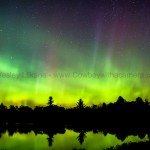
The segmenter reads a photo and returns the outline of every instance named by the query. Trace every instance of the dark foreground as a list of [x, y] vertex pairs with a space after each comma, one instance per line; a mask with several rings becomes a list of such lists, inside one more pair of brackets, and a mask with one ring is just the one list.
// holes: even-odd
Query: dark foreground
[[[49, 146], [51, 146], [53, 137], [55, 134], [60, 133], [64, 134], [67, 128], [79, 133], [79, 137], [78, 138], [81, 145], [84, 141], [85, 134], [90, 131], [93, 131], [93, 133], [103, 132], [105, 136], [108, 133], [115, 134], [117, 138], [123, 141], [127, 136], [132, 135], [138, 135], [141, 139], [148, 135], [148, 140], [150, 137], [150, 124], [149, 120], [150, 108], [149, 102], [147, 100], [143, 101], [139, 96], [134, 102], [128, 102], [120, 96], [115, 103], [111, 103], [107, 105], [104, 102], [101, 106], [95, 105], [90, 106], [92, 107], [85, 106], [81, 98], [78, 102], [76, 107], [70, 108], [66, 108], [55, 105], [53, 103], [52, 97], [50, 97], [47, 107], [36, 106], [34, 109], [27, 106], [21, 106], [19, 107], [11, 105], [8, 109], [2, 102], [0, 108], [0, 135], [7, 131], [11, 137], [15, 132], [24, 133], [28, 133], [32, 131], [36, 134], [47, 134], [49, 138], [48, 137], [49, 142]], [[126, 149], [142, 149], [148, 147], [150, 148], [149, 140], [145, 142], [126, 144], [114, 148], [119, 150]], [[113, 147], [109, 150], [114, 149]]]

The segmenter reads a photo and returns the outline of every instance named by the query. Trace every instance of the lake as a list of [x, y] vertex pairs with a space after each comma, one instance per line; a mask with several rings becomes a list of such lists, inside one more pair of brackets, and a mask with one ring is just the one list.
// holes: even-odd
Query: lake
[[0, 150], [20, 150], [18, 149], [25, 150], [74, 150], [102, 150], [113, 146], [120, 145], [124, 143], [133, 142], [145, 141], [148, 140], [148, 136], [146, 134], [145, 137], [141, 139], [137, 136], [133, 136], [131, 135], [127, 137], [123, 142], [114, 135], [108, 133], [105, 135], [101, 132], [95, 133], [91, 132], [83, 133], [78, 133], [71, 130], [66, 129], [64, 134], [59, 134], [61, 133], [56, 134], [51, 137], [46, 134], [41, 133], [36, 135], [33, 131], [27, 134], [23, 133], [16, 132], [12, 135], [11, 136], [7, 130], [5, 133], [1, 133], [0, 144]]

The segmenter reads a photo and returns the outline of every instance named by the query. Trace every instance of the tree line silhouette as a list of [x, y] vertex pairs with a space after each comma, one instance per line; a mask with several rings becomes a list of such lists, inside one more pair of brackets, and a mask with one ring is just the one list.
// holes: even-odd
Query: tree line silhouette
[[7, 131], [11, 137], [15, 132], [24, 133], [28, 133], [34, 131], [35, 135], [40, 134], [47, 134], [48, 138], [49, 146], [52, 146], [53, 138], [57, 133], [65, 134], [66, 129], [72, 130], [79, 133], [79, 135], [77, 138], [81, 145], [86, 137], [86, 133], [93, 130], [93, 133], [103, 132], [104, 136], [108, 133], [115, 134], [118, 139], [124, 140], [127, 136], [132, 135], [137, 135], [141, 138], [144, 138], [147, 133], [149, 139], [150, 137], [150, 125], [149, 121], [150, 107], [148, 100], [143, 100], [139, 96], [135, 101], [127, 102], [123, 97], [119, 96], [116, 102], [107, 104], [103, 103], [102, 105], [98, 105], [86, 106], [83, 100], [79, 99], [75, 107], [69, 108], [63, 108], [65, 107], [55, 105], [52, 97], [50, 96], [46, 107], [36, 106], [33, 108], [26, 106], [21, 105], [20, 107], [12, 105], [8, 107], [1, 103], [0, 106], [0, 136]]
[[143, 101], [140, 97], [136, 98], [136, 101], [128, 102], [123, 98], [120, 95], [118, 99], [115, 103], [113, 103], [98, 105], [86, 106], [83, 101], [82, 99], [79, 99], [76, 106], [71, 108], [65, 108], [61, 106], [54, 105], [54, 101], [52, 97], [50, 96], [46, 107], [38, 106], [36, 106], [33, 108], [26, 106], [21, 105], [20, 107], [12, 105], [8, 107], [2, 103], [0, 105], [0, 123], [26, 123], [51, 124], [55, 124], [76, 125], [89, 125], [96, 126], [95, 122], [101, 125], [102, 126], [103, 124], [107, 126], [111, 124], [111, 126], [115, 125], [116, 126], [125, 126], [123, 125], [130, 126], [142, 126], [149, 125], [148, 120], [149, 115], [150, 111], [150, 106], [148, 100]]

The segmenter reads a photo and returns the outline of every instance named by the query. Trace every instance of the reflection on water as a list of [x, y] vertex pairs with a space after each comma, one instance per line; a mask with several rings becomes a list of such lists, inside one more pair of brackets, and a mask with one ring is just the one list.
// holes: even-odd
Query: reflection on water
[[[37, 134], [36, 136], [34, 132], [27, 133], [29, 134], [14, 133], [13, 136], [9, 136], [8, 130], [6, 133], [3, 133], [0, 139], [0, 149], [11, 150], [15, 150], [19, 149], [24, 150], [61, 150], [77, 150], [81, 149], [92, 150], [102, 150], [106, 148], [108, 148], [112, 146], [121, 145], [122, 143], [133, 142], [145, 141], [149, 139], [148, 138], [147, 134], [143, 139], [141, 139], [137, 136], [129, 136], [123, 141], [119, 140], [115, 135], [109, 134], [105, 135], [101, 132], [97, 133], [96, 134], [92, 132], [82, 133], [78, 133], [71, 130], [66, 129], [66, 132], [63, 134], [58, 133], [52, 137], [47, 136], [49, 135], [43, 134]], [[51, 145], [53, 146], [48, 146]]]

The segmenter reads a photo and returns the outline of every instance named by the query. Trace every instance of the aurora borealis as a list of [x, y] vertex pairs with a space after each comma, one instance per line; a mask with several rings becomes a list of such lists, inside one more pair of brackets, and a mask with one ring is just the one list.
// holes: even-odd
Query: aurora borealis
[[29, 105], [40, 104], [45, 104], [51, 94], [54, 98], [55, 104], [66, 106], [75, 105], [78, 99], [82, 98], [86, 104], [98, 104], [104, 102], [114, 102], [120, 94], [126, 99], [130, 101], [139, 96], [145, 99], [150, 99], [150, 63], [149, 59], [150, 53], [150, 2], [147, 0], [20, 0], [1, 0], [0, 3], [0, 100], [6, 104], [14, 103], [15, 104], [25, 104]]

